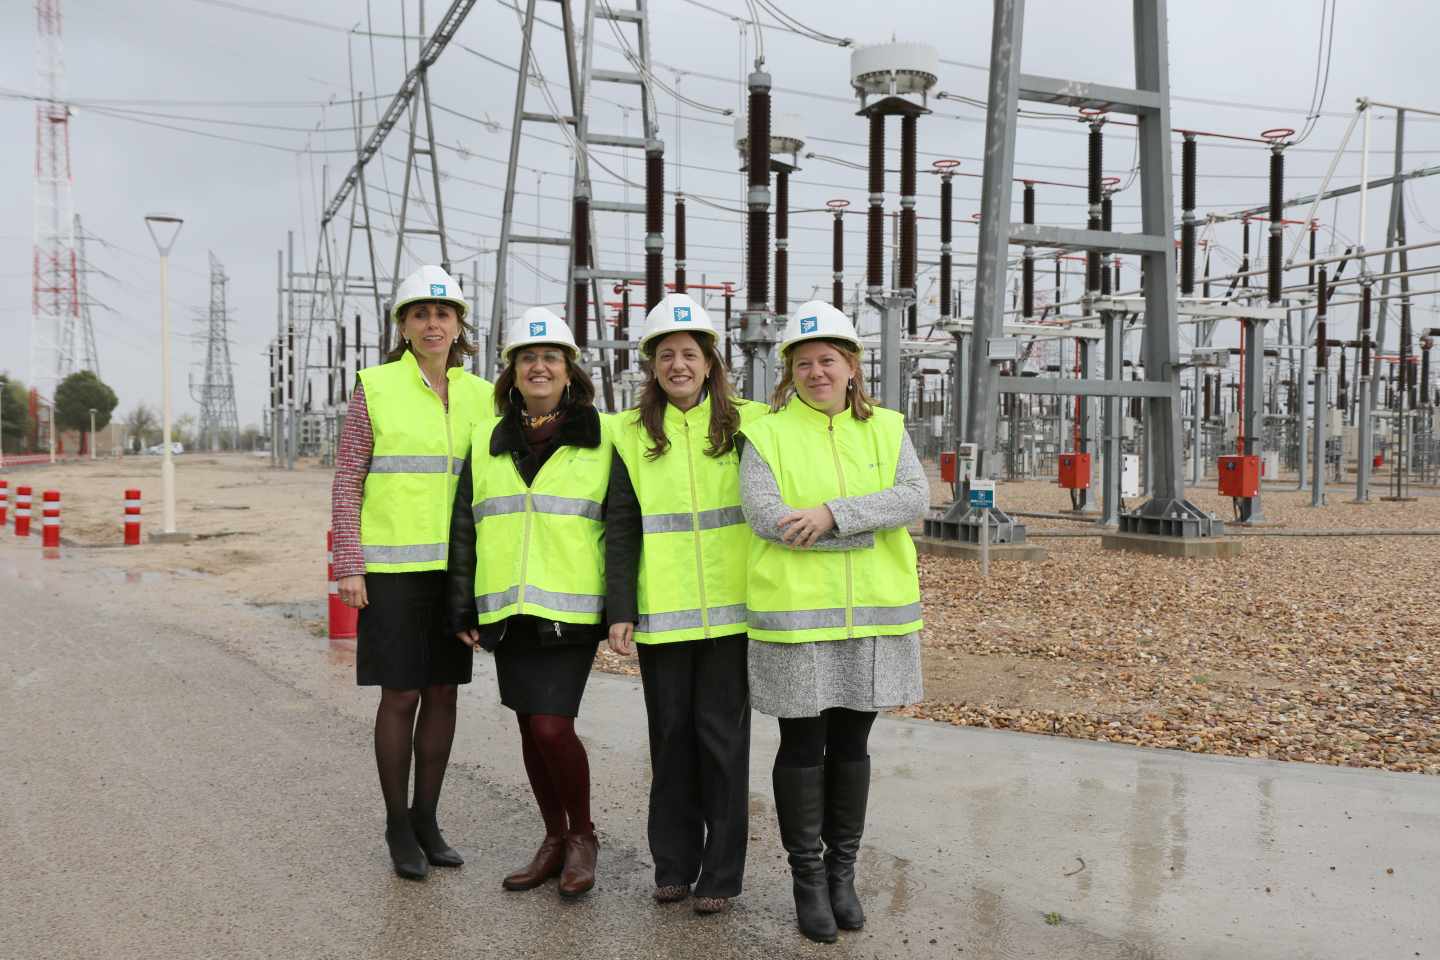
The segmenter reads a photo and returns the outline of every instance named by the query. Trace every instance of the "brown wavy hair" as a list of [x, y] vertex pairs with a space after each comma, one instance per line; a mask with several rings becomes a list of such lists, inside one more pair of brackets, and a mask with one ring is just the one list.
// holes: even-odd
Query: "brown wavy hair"
[[[592, 405], [595, 395], [594, 385], [587, 371], [576, 362], [566, 350], [566, 369], [570, 384], [562, 395], [560, 408], [567, 410]], [[516, 372], [513, 360], [505, 366], [494, 385], [494, 402], [497, 416], [505, 417], [513, 407], [523, 409], [523, 400], [516, 386]]]
[[[819, 337], [819, 342], [826, 343], [839, 351], [849, 360], [851, 368], [851, 381], [847, 391], [847, 400], [853, 417], [859, 421], [868, 420], [872, 415], [874, 402], [868, 394], [860, 365], [861, 351], [845, 341]], [[780, 411], [795, 394], [793, 370], [793, 349], [786, 352], [784, 359], [784, 372], [771, 397], [770, 404], [772, 411]]]
[[[734, 435], [740, 426], [740, 417], [723, 358], [719, 355], [714, 337], [694, 336], [710, 366], [705, 386], [711, 406], [708, 434], [709, 443], [704, 455], [718, 457], [734, 449]], [[645, 453], [646, 458], [653, 461], [667, 452], [671, 445], [664, 428], [664, 416], [669, 400], [656, 376], [653, 359], [648, 358], [644, 361], [649, 375], [637, 407], [637, 418], [654, 443]]]
[[[457, 310], [457, 322], [458, 332], [456, 340], [451, 344], [447, 358], [447, 368], [464, 366], [464, 357], [475, 355], [479, 350], [469, 338], [469, 327], [464, 320], [460, 319]], [[401, 317], [401, 323], [395, 326], [396, 344], [385, 357], [386, 363], [398, 360], [408, 351], [413, 352], [409, 343], [400, 332], [406, 315], [413, 307], [424, 302], [445, 302], [453, 308], [447, 301], [429, 301], [421, 300], [407, 305]]]

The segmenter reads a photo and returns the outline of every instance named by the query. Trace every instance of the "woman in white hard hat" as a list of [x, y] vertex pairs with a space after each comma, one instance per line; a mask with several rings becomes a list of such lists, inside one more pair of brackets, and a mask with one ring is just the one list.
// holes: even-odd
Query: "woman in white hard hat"
[[503, 879], [506, 890], [529, 890], [558, 875], [560, 896], [571, 899], [593, 887], [599, 848], [591, 818], [588, 757], [573, 728], [597, 646], [604, 636], [604, 507], [613, 452], [605, 419], [593, 406], [594, 389], [567, 324], [545, 308], [531, 308], [510, 329], [504, 351], [506, 365], [496, 384], [495, 417], [476, 427], [469, 458], [461, 472], [451, 524], [449, 606], [452, 630], [468, 645], [493, 651], [501, 702], [516, 713], [525, 767], [545, 828], [545, 837], [530, 862]]
[[745, 565], [750, 533], [740, 509], [738, 453], [734, 438], [741, 425], [766, 412], [764, 405], [735, 399], [717, 344], [717, 334], [704, 308], [685, 293], [669, 294], [649, 312], [639, 348], [650, 369], [637, 409], [617, 417], [606, 534], [608, 646], [621, 656], [639, 652], [649, 731], [652, 777], [647, 833], [655, 866], [656, 902], [682, 901], [693, 892], [696, 913], [719, 913], [741, 890], [748, 834], [748, 762], [750, 725], [745, 626]]
[[[471, 652], [448, 631], [444, 604], [446, 552], [456, 473], [468, 452], [471, 430], [492, 408], [492, 385], [462, 369], [463, 358], [476, 352], [466, 335], [467, 304], [459, 285], [439, 266], [422, 266], [401, 283], [390, 318], [399, 340], [383, 364], [359, 372], [337, 449], [332, 495], [333, 561], [341, 601], [359, 609], [356, 666], [359, 685], [382, 687], [374, 734], [376, 762], [387, 815], [386, 838], [395, 871], [405, 879], [424, 880], [430, 865], [458, 867], [464, 860], [442, 837], [435, 814], [455, 729], [457, 686], [471, 680]], [[413, 801], [408, 795], [412, 752], [415, 760]]]
[[928, 485], [899, 413], [873, 405], [866, 393], [860, 365], [861, 344], [848, 317], [827, 303], [812, 300], [790, 316], [780, 348], [785, 371], [772, 399], [772, 414], [746, 426], [741, 472], [742, 505], [752, 531], [747, 592], [750, 686], [755, 708], [778, 718], [781, 740], [772, 776], [782, 842], [789, 855], [799, 930], [811, 940], [833, 943], [839, 929], [860, 929], [865, 918], [854, 887], [855, 864], [864, 824], [870, 777], [868, 738], [877, 711], [919, 701], [922, 695], [919, 632], [922, 626], [915, 550], [907, 529], [928, 507]]

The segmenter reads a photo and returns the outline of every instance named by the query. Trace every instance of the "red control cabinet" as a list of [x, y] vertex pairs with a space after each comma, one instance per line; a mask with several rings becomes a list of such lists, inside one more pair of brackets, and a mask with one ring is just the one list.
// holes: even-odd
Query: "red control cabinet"
[[1063, 488], [1074, 490], [1081, 490], [1090, 488], [1091, 470], [1091, 457], [1090, 453], [1060, 453], [1058, 461], [1059, 485]]
[[941, 451], [940, 456], [940, 471], [942, 482], [953, 484], [957, 482], [957, 453], [953, 451]]
[[1240, 498], [1250, 498], [1258, 495], [1260, 489], [1261, 467], [1260, 457], [1256, 455], [1228, 455], [1218, 457], [1219, 493], [1225, 496]]

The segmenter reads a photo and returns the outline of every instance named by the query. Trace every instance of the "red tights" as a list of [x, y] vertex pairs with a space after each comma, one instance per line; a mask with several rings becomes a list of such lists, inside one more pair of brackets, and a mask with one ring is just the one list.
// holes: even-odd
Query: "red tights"
[[584, 746], [574, 731], [574, 718], [554, 715], [517, 713], [525, 767], [549, 836], [561, 836], [568, 831], [581, 832], [593, 830], [590, 814], [590, 789], [588, 759]]

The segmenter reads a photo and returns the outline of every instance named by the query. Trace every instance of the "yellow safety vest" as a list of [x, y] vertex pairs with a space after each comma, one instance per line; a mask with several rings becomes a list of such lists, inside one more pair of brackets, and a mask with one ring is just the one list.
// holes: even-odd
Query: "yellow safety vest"
[[[641, 508], [643, 535], [637, 582], [637, 617], [634, 638], [639, 643], [664, 643], [745, 633], [746, 560], [751, 534], [740, 506], [738, 453], [734, 449], [718, 457], [708, 457], [711, 404], [708, 396], [688, 412], [667, 403], [663, 426], [672, 446], [653, 461], [645, 453], [654, 445], [636, 410], [624, 414], [616, 429], [615, 448], [624, 463]], [[736, 400], [743, 426], [768, 412], [765, 404]]]
[[560, 445], [539, 470], [532, 485], [526, 486], [510, 453], [490, 454], [490, 437], [501, 421], [495, 417], [476, 428], [471, 442], [473, 491], [472, 506], [478, 544], [474, 590], [479, 624], [488, 624], [516, 615], [532, 615], [566, 623], [599, 624], [605, 601], [605, 564], [603, 507], [608, 485], [613, 453], [609, 417], [601, 414], [601, 444], [595, 448]]
[[[747, 607], [748, 634], [754, 639], [775, 642], [811, 642], [859, 637], [903, 635], [921, 629], [920, 597], [915, 547], [906, 528], [875, 530], [873, 547], [843, 551], [797, 550], [755, 535], [750, 544]], [[848, 407], [832, 418], [810, 407], [796, 397], [781, 410], [744, 427], [744, 435], [772, 470], [785, 503], [796, 509], [809, 509], [833, 499], [875, 493], [893, 485], [904, 433], [904, 417], [879, 406], [868, 421], [855, 421]]]
[[399, 573], [446, 569], [449, 529], [456, 480], [468, 451], [473, 426], [487, 416], [494, 417], [492, 384], [457, 367], [447, 369], [449, 410], [426, 382], [414, 357], [408, 350], [397, 360], [359, 371], [373, 436], [372, 456], [363, 491], [360, 535], [366, 573]]

